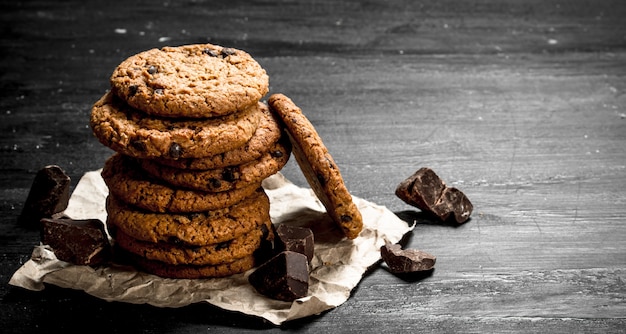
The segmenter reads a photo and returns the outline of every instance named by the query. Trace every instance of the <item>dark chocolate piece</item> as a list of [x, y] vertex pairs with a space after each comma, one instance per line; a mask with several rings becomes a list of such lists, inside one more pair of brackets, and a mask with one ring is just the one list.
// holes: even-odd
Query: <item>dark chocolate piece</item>
[[41, 220], [41, 240], [42, 244], [50, 246], [58, 259], [67, 262], [79, 265], [97, 265], [107, 261], [110, 257], [110, 245], [104, 229], [104, 225], [99, 219], [75, 220], [67, 218], [57, 219], [45, 218]]
[[306, 256], [300, 253], [288, 251], [283, 251], [258, 267], [248, 278], [250, 284], [260, 293], [270, 298], [285, 301], [292, 301], [306, 296], [308, 292], [308, 282], [309, 278], [308, 263]]
[[287, 250], [297, 252], [305, 255], [310, 264], [314, 254], [314, 236], [311, 229], [304, 227], [293, 226], [285, 224], [280, 224], [276, 229], [276, 234], [275, 247], [278, 252]]
[[381, 256], [389, 268], [392, 273], [411, 273], [413, 272], [431, 270], [434, 266], [436, 261], [436, 257], [432, 255], [422, 251], [414, 249], [407, 249], [403, 250], [399, 244], [393, 244], [387, 243], [381, 247]]
[[458, 224], [466, 222], [470, 218], [473, 208], [472, 204], [463, 192], [453, 187], [448, 187], [430, 168], [421, 168], [410, 177], [400, 183], [396, 189], [395, 194], [406, 203], [417, 207], [423, 211], [432, 214], [442, 221], [452, 220]]
[[40, 219], [52, 217], [55, 214], [60, 213], [66, 209], [68, 205], [70, 193], [70, 179], [60, 167], [55, 165], [49, 165], [38, 171], [33, 181], [22, 211], [18, 219], [21, 224], [29, 225], [33, 227], [38, 227]]

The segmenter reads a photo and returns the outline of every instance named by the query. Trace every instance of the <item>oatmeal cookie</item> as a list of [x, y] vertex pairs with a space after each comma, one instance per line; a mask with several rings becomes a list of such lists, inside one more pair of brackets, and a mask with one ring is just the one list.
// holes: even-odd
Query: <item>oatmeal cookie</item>
[[267, 220], [258, 228], [254, 229], [247, 233], [233, 239], [218, 243], [199, 246], [190, 246], [164, 242], [152, 243], [138, 240], [131, 237], [115, 227], [109, 230], [117, 246], [130, 252], [150, 260], [158, 261], [173, 265], [217, 265], [231, 262], [238, 259], [251, 255], [261, 246], [263, 240], [273, 239], [273, 235], [271, 231], [271, 221]]
[[199, 158], [182, 158], [178, 159], [158, 158], [154, 161], [164, 165], [177, 168], [195, 170], [203, 170], [228, 167], [229, 166], [240, 165], [260, 158], [262, 154], [266, 153], [284, 135], [275, 117], [268, 109], [267, 104], [261, 102], [259, 106], [262, 112], [258, 127], [250, 140], [243, 146], [215, 155]]
[[143, 241], [155, 243], [160, 242], [166, 242], [184, 245], [197, 246], [219, 243], [236, 238], [260, 226], [270, 219], [269, 214], [269, 199], [263, 190], [227, 208], [210, 211], [182, 214], [149, 212], [128, 205], [112, 196], [108, 196], [106, 204], [108, 226], [112, 225], [131, 237]]
[[254, 255], [247, 256], [225, 264], [200, 266], [192, 265], [172, 265], [160, 261], [150, 260], [132, 253], [120, 249], [119, 253], [141, 270], [147, 273], [167, 278], [180, 279], [193, 279], [216, 278], [225, 277], [244, 272], [253, 268], [256, 264], [256, 259]]
[[112, 74], [110, 80], [112, 92], [132, 106], [149, 114], [164, 117], [183, 117], [202, 118], [226, 115], [253, 106], [268, 92], [269, 78], [265, 70], [247, 53], [241, 50], [209, 44], [196, 44], [174, 47], [165, 47], [149, 50], [133, 55], [119, 64]]
[[207, 192], [176, 188], [149, 177], [140, 168], [132, 158], [116, 153], [105, 162], [101, 175], [111, 194], [121, 201], [151, 212], [188, 213], [208, 211], [229, 207], [262, 190], [260, 183], [243, 188], [222, 192]]
[[277, 142], [270, 149], [258, 159], [238, 166], [234, 166], [205, 170], [196, 170], [180, 169], [161, 165], [152, 160], [146, 159], [142, 159], [138, 161], [140, 166], [148, 173], [154, 177], [174, 186], [187, 189], [198, 190], [210, 192], [220, 192], [247, 187], [253, 184], [257, 184], [261, 182], [266, 178], [276, 173], [284, 167], [288, 160], [291, 152], [291, 148], [289, 144], [281, 142]]
[[148, 158], [163, 157], [171, 159], [204, 157], [219, 154], [245, 145], [256, 131], [262, 114], [259, 104], [255, 104], [237, 113], [217, 118], [193, 119], [171, 119], [148, 117], [143, 113], [129, 106], [109, 92], [93, 105], [91, 115], [90, 124], [94, 134], [102, 144], [120, 153], [139, 158]]

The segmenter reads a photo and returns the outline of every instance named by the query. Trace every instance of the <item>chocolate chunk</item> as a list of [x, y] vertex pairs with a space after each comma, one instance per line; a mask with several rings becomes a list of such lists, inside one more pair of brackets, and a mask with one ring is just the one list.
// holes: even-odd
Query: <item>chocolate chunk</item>
[[224, 168], [222, 175], [223, 180], [227, 182], [233, 182], [237, 180], [237, 177], [235, 172], [236, 171], [231, 168]]
[[280, 224], [276, 229], [276, 235], [275, 246], [278, 251], [292, 251], [304, 254], [309, 262], [312, 260], [314, 253], [314, 235], [310, 228], [293, 226], [285, 224]]
[[219, 56], [219, 53], [215, 50], [207, 48], [206, 47], [203, 51], [203, 53], [208, 55], [212, 57], [216, 57]]
[[139, 89], [140, 88], [136, 85], [130, 85], [128, 88], [128, 95], [131, 96], [135, 96]]
[[297, 252], [283, 251], [258, 267], [248, 278], [250, 284], [260, 293], [270, 298], [285, 301], [292, 301], [306, 296], [308, 292], [308, 282], [309, 278], [308, 263], [306, 256]]
[[214, 178], [210, 178], [208, 182], [208, 186], [214, 189], [217, 189], [221, 187], [221, 181], [217, 179]]
[[272, 157], [277, 158], [279, 158], [283, 156], [283, 152], [279, 150], [275, 150], [270, 153]]
[[149, 74], [153, 74], [157, 73], [157, 67], [153, 65], [150, 65], [147, 70]]
[[224, 58], [231, 55], [235, 55], [236, 54], [236, 50], [232, 48], [223, 48], [221, 52]]
[[169, 156], [173, 159], [179, 159], [182, 153], [182, 148], [179, 144], [175, 143], [172, 143], [169, 148]]
[[410, 177], [400, 183], [396, 189], [395, 194], [406, 203], [417, 207], [423, 211], [433, 215], [442, 221], [446, 221], [451, 220], [459, 224], [465, 222], [469, 219], [473, 209], [472, 204], [463, 192], [453, 187], [448, 187], [430, 168], [421, 168]]
[[130, 145], [137, 150], [141, 152], [145, 152], [147, 149], [145, 141], [142, 139], [135, 139], [130, 142]]
[[60, 167], [55, 165], [49, 165], [38, 171], [33, 181], [22, 211], [18, 219], [21, 224], [29, 225], [33, 227], [38, 227], [41, 218], [48, 218], [65, 210], [68, 205], [70, 193], [70, 179]]
[[96, 265], [106, 262], [110, 257], [110, 245], [104, 229], [104, 225], [99, 219], [75, 220], [67, 218], [57, 219], [45, 218], [41, 220], [41, 242], [45, 245], [49, 245], [59, 260], [79, 265]]
[[414, 249], [407, 249], [403, 250], [400, 245], [387, 243], [380, 248], [382, 258], [388, 266], [390, 271], [393, 273], [411, 273], [413, 272], [431, 270], [434, 266], [436, 261], [436, 257], [432, 255], [422, 251]]

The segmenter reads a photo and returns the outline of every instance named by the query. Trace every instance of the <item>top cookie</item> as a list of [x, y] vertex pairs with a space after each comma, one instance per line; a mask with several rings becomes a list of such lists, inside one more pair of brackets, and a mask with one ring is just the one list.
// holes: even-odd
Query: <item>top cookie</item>
[[130, 105], [149, 114], [164, 117], [185, 117], [200, 118], [227, 115], [255, 104], [268, 92], [269, 78], [264, 69], [247, 53], [240, 50], [208, 44], [197, 44], [174, 47], [166, 47], [144, 51], [130, 57], [117, 66], [110, 79], [112, 91]]
[[287, 96], [280, 94], [272, 94], [269, 99], [268, 103], [271, 111], [275, 113], [283, 122], [292, 144], [292, 152], [305, 177], [315, 193], [324, 206], [331, 217], [338, 225], [348, 239], [355, 239], [362, 230], [363, 225], [361, 213], [353, 202], [350, 194], [345, 186], [339, 169], [313, 126], [298, 107]]

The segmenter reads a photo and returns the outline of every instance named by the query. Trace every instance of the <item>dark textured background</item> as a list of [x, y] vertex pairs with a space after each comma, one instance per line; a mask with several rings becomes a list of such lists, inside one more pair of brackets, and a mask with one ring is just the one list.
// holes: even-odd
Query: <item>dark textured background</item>
[[[36, 172], [45, 165], [56, 164], [65, 169], [75, 184], [84, 172], [100, 168], [111, 152], [94, 138], [88, 125], [90, 106], [106, 91], [111, 70], [127, 56], [153, 47], [207, 42], [243, 49], [252, 54], [271, 76], [271, 93], [281, 92], [291, 97], [311, 119], [341, 169], [349, 189], [355, 195], [388, 207], [408, 222], [418, 222], [406, 245], [437, 255], [436, 270], [428, 277], [397, 277], [374, 266], [344, 305], [321, 315], [288, 323], [282, 327], [315, 333], [334, 332], [623, 332], [626, 322], [626, 61], [626, 2], [620, 0], [526, 1], [469, 0], [423, 1], [230, 1], [224, 2], [202, 1], [107, 1], [3, 1], [0, 5], [0, 180], [0, 322], [3, 332], [83, 331], [82, 318], [94, 332], [169, 332], [192, 333], [220, 330], [240, 333], [259, 328], [280, 331], [262, 320], [224, 311], [202, 303], [174, 310], [101, 301], [80, 292], [48, 286], [43, 292], [30, 292], [6, 284], [14, 271], [28, 259], [33, 246], [39, 242], [39, 231], [18, 226], [16, 222]], [[393, 195], [396, 185], [423, 165], [434, 169], [447, 183], [464, 191], [475, 205], [472, 221], [456, 228], [431, 221]], [[293, 160], [282, 172], [296, 184], [307, 185]]]

